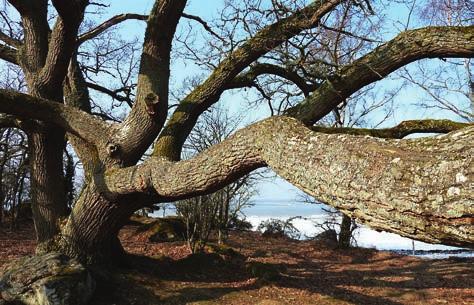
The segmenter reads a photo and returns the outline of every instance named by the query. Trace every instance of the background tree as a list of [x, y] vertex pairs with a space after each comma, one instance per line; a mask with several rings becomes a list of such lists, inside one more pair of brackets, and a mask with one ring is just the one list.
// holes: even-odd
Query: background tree
[[17, 221], [20, 216], [28, 216], [29, 201], [28, 194], [28, 186], [29, 182], [27, 169], [28, 163], [26, 152], [26, 139], [24, 134], [20, 133], [13, 129], [9, 128], [0, 130], [0, 139], [2, 144], [0, 148], [0, 200], [1, 204], [0, 219], [0, 225], [7, 221], [12, 228], [17, 227]]
[[[27, 139], [25, 134], [20, 130], [16, 128], [7, 128], [17, 124], [14, 117], [5, 115], [0, 116], [0, 217], [0, 224], [9, 223], [12, 229], [18, 226], [18, 219], [24, 216], [30, 216], [31, 212], [31, 208], [29, 194], [29, 178], [27, 148]], [[2, 70], [4, 77], [0, 83], [1, 88], [24, 91], [25, 85], [20, 69], [12, 65], [5, 65]]]
[[[204, 196], [200, 196], [175, 203], [177, 214], [184, 218], [187, 228], [187, 240], [192, 252], [202, 251], [206, 245], [213, 230], [217, 233], [217, 240], [219, 244], [223, 243], [227, 237], [228, 232], [231, 220], [238, 218], [242, 212], [243, 209], [251, 204], [251, 198], [256, 192], [256, 182], [263, 176], [254, 174], [250, 174], [243, 177], [213, 193]], [[203, 113], [184, 146], [184, 156], [188, 159], [223, 141], [236, 131], [239, 125], [241, 120], [239, 116], [231, 116], [230, 112], [217, 106], [211, 108], [208, 112]]]

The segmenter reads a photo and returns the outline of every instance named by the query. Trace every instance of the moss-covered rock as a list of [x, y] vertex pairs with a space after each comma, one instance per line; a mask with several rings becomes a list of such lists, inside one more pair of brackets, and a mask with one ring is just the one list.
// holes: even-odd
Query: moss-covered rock
[[281, 275], [278, 266], [276, 266], [272, 264], [252, 261], [246, 264], [246, 268], [249, 273], [253, 276], [258, 278], [262, 280], [270, 281], [274, 281], [279, 279]]
[[152, 242], [167, 242], [180, 241], [185, 239], [186, 231], [186, 226], [183, 220], [179, 217], [166, 217], [156, 219], [151, 222], [144, 224], [137, 229], [137, 232], [140, 233], [146, 232], [148, 236], [148, 240]]
[[30, 305], [86, 305], [95, 290], [95, 283], [87, 269], [77, 261], [61, 254], [57, 253], [49, 253], [44, 255], [21, 258], [5, 266], [0, 272], [0, 292], [3, 299], [8, 302], [13, 302]]
[[195, 253], [188, 256], [187, 257], [176, 262], [176, 266], [182, 271], [184, 271], [187, 273], [192, 273], [204, 271], [217, 268], [218, 267], [223, 266], [225, 262], [221, 256], [215, 253]]
[[331, 229], [324, 231], [315, 236], [314, 239], [318, 244], [321, 244], [331, 248], [334, 248], [338, 246], [338, 235], [336, 231], [332, 229]]
[[232, 248], [226, 245], [210, 244], [208, 247], [208, 252], [217, 254], [227, 263], [229, 263], [233, 265], [243, 265], [246, 259], [246, 257]]

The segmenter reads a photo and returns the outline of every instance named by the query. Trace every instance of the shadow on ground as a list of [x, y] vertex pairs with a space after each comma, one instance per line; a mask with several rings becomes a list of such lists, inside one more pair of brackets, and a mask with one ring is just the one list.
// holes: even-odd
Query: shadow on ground
[[[264, 253], [259, 248], [256, 255], [247, 257], [247, 262], [229, 262], [220, 258], [215, 254], [208, 254], [190, 259], [173, 260], [166, 257], [155, 257], [131, 256], [131, 268], [120, 270], [111, 282], [97, 294], [91, 304], [256, 304], [267, 305], [290, 304], [379, 304], [388, 305], [411, 304], [470, 304], [474, 299], [473, 260], [451, 260], [428, 261], [365, 249], [353, 249], [348, 251], [334, 250], [323, 251], [315, 246], [304, 251], [290, 251], [287, 244], [286, 249], [279, 248], [285, 242], [277, 241], [271, 251]], [[251, 262], [258, 262], [270, 270], [277, 270], [278, 276], [266, 278], [264, 272], [256, 275], [250, 266]]]
[[[346, 304], [368, 305], [375, 304], [391, 305], [406, 304], [452, 304], [461, 305], [474, 304], [474, 259], [425, 260], [371, 249], [350, 249], [345, 251], [330, 248], [312, 241], [297, 241], [289, 239], [265, 238], [254, 232], [233, 232], [227, 244], [238, 254], [227, 251], [228, 256], [215, 253], [190, 256], [185, 243], [152, 243], [136, 233], [136, 226], [127, 226], [121, 232], [120, 239], [130, 254], [130, 267], [115, 270], [101, 285], [90, 305], [173, 304], [266, 305], [299, 304], [303, 305]], [[14, 258], [33, 253], [35, 245], [33, 226], [29, 223], [14, 231], [0, 228], [0, 265]]]

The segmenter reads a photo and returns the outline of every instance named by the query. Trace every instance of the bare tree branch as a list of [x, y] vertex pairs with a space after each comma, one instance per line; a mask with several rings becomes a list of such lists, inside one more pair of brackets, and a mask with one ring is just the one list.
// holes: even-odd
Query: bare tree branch
[[125, 96], [118, 94], [117, 90], [111, 90], [107, 88], [94, 83], [88, 82], [87, 83], [87, 87], [100, 92], [106, 94], [110, 96], [114, 99], [122, 102], [126, 102], [131, 108], [133, 105], [133, 101], [129, 98]]
[[0, 40], [11, 46], [15, 48], [17, 48], [21, 47], [22, 43], [21, 41], [11, 37], [8, 35], [0, 31]]
[[261, 75], [270, 74], [278, 76], [288, 80], [292, 82], [303, 92], [306, 97], [309, 93], [317, 89], [320, 84], [308, 84], [304, 78], [300, 76], [295, 72], [290, 69], [267, 63], [258, 63], [252, 66], [251, 66], [249, 71], [239, 75], [229, 82], [225, 89], [232, 89], [246, 87], [252, 87], [256, 78]]
[[114, 16], [108, 20], [102, 23], [96, 27], [79, 36], [77, 40], [78, 44], [81, 44], [86, 41], [95, 38], [101, 34], [105, 31], [118, 24], [127, 20], [139, 20], [146, 21], [149, 16], [147, 15], [133, 14], [129, 13], [127, 14], [122, 14]]
[[340, 29], [333, 28], [323, 24], [319, 25], [321, 28], [332, 31], [359, 39], [367, 42], [376, 43], [381, 43], [384, 41], [375, 40], [360, 36], [351, 32], [349, 32], [339, 28]]
[[90, 143], [98, 145], [107, 141], [107, 136], [109, 133], [110, 125], [101, 120], [90, 115], [74, 107], [67, 106], [51, 101], [25, 94], [8, 90], [0, 89], [0, 112], [7, 114], [14, 115], [23, 118], [34, 119], [52, 123], [59, 125], [67, 131], [85, 140]]
[[212, 29], [208, 24], [208, 23], [198, 16], [193, 15], [184, 13], [182, 13], [182, 15], [183, 17], [188, 19], [193, 20], [201, 24], [206, 31], [215, 37], [222, 41], [224, 41], [225, 40], [214, 31]]
[[18, 65], [17, 54], [17, 50], [14, 49], [8, 46], [2, 45], [0, 45], [0, 58], [8, 62]]
[[401, 139], [409, 135], [416, 133], [447, 133], [474, 125], [471, 123], [465, 123], [455, 122], [448, 120], [410, 120], [402, 122], [398, 125], [392, 128], [376, 129], [341, 127], [332, 128], [334, 127], [314, 126], [310, 127], [310, 129], [316, 132], [331, 134], [345, 134], [383, 138], [392, 139]]

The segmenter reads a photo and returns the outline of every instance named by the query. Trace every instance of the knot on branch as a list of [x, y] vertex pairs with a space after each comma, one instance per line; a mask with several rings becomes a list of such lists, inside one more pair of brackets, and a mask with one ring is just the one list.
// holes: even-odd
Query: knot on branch
[[120, 150], [120, 146], [118, 144], [112, 143], [108, 143], [107, 146], [107, 151], [109, 156], [112, 157], [117, 157], [119, 154]]
[[146, 110], [149, 115], [153, 116], [158, 112], [159, 98], [158, 96], [152, 93], [149, 93], [145, 98], [145, 100]]

